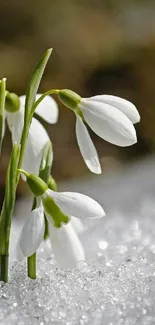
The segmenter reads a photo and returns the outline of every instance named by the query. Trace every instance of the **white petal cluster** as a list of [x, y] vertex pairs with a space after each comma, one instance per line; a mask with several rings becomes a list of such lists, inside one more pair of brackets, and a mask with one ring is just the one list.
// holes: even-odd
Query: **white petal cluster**
[[[49, 233], [53, 251], [58, 264], [62, 267], [71, 268], [75, 267], [79, 261], [85, 260], [84, 250], [77, 234], [84, 230], [79, 223], [81, 219], [94, 218], [102, 218], [105, 214], [101, 205], [91, 198], [83, 194], [72, 192], [57, 192], [47, 189], [39, 198], [39, 204], [36, 209], [31, 212], [22, 230], [19, 241], [20, 249], [23, 255], [27, 257], [36, 252], [43, 239], [45, 229], [44, 218], [45, 214], [49, 225]], [[82, 98], [78, 101], [76, 109], [74, 109], [76, 116], [76, 131], [77, 141], [82, 155], [86, 164], [91, 171], [97, 174], [101, 174], [101, 168], [98, 155], [95, 147], [90, 137], [87, 129], [85, 123], [101, 138], [113, 144], [124, 147], [129, 146], [137, 142], [136, 132], [133, 124], [139, 122], [140, 118], [139, 114], [135, 106], [131, 102], [115, 96], [103, 95], [87, 98]], [[28, 139], [23, 164], [23, 168], [29, 173], [38, 174], [41, 157], [44, 146], [49, 139], [48, 135], [42, 124], [33, 117], [29, 132]], [[20, 111], [13, 113], [7, 113], [7, 119], [10, 130], [12, 134], [12, 142], [20, 142], [24, 121], [24, 108], [25, 96], [21, 96], [21, 106]], [[49, 123], [57, 123], [58, 111], [57, 105], [51, 97], [47, 96], [38, 106], [35, 112], [46, 121]], [[72, 220], [66, 224], [67, 216]], [[74, 228], [73, 224], [77, 227], [77, 232]], [[41, 95], [37, 95], [37, 99]], [[53, 204], [52, 208], [49, 207]], [[55, 216], [54, 211], [57, 213]]]
[[91, 218], [102, 218], [105, 214], [103, 209], [100, 204], [93, 199], [85, 195], [79, 193], [71, 192], [55, 192], [49, 189], [41, 196], [42, 203], [40, 203], [38, 207], [30, 213], [30, 215], [25, 224], [22, 230], [19, 241], [20, 249], [25, 257], [30, 256], [35, 253], [38, 248], [43, 240], [44, 230], [44, 212], [49, 224], [49, 229], [50, 239], [52, 246], [53, 252], [58, 263], [60, 267], [72, 268], [76, 267], [77, 263], [81, 261], [85, 260], [84, 250], [80, 241], [77, 234], [78, 231], [80, 232], [79, 227], [77, 232], [75, 230], [71, 221], [67, 224], [62, 224], [60, 228], [56, 228], [53, 223], [51, 216], [49, 216], [44, 207], [43, 210], [44, 202], [45, 198], [51, 197], [64, 214], [67, 214], [71, 219], [80, 218], [78, 219]]
[[[129, 146], [135, 144], [137, 140], [136, 132], [133, 124], [140, 121], [140, 116], [135, 106], [130, 102], [126, 100], [119, 97], [108, 95], [101, 95], [88, 98], [82, 98], [78, 105], [78, 109], [83, 113], [84, 120], [89, 126], [98, 136], [107, 141], [115, 145], [123, 147]], [[77, 120], [76, 121], [76, 131], [77, 141], [82, 155], [86, 164], [91, 171], [97, 174], [101, 174], [101, 169], [99, 160], [97, 152], [87, 130], [87, 129], [81, 117], [76, 113]]]
[[[44, 146], [49, 139], [49, 137], [45, 129], [42, 125], [37, 119], [33, 117], [29, 132], [22, 168], [28, 171], [29, 173], [38, 174], [42, 153]], [[24, 124], [24, 114], [25, 96], [20, 96], [21, 105], [20, 110], [14, 113], [6, 113], [7, 122], [12, 135], [12, 139], [13, 145], [15, 142], [20, 143], [21, 136]], [[52, 124], [56, 123], [58, 118], [58, 108], [56, 103], [52, 97], [48, 96], [37, 106], [35, 113], [49, 123]], [[42, 95], [38, 94], [37, 93], [36, 100]], [[26, 178], [22, 175], [23, 179]]]

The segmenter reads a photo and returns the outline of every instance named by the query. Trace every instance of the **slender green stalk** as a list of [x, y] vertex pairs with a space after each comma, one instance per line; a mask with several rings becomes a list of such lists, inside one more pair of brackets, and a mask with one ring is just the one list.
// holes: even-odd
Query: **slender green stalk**
[[27, 258], [28, 272], [28, 277], [30, 277], [32, 279], [36, 279], [36, 253], [34, 253], [34, 254]]
[[32, 116], [34, 114], [35, 110], [39, 104], [46, 96], [54, 94], [58, 94], [59, 90], [57, 89], [52, 89], [48, 91], [41, 95], [37, 101], [33, 104], [32, 110], [31, 114], [32, 112]]
[[6, 283], [7, 281], [8, 283], [8, 272], [9, 256], [7, 255], [0, 255], [0, 279]]
[[48, 222], [45, 215], [44, 214], [45, 227], [44, 236], [44, 240], [45, 240], [49, 237], [49, 233]]
[[1, 264], [0, 271], [1, 269], [0, 276], [0, 280], [7, 282], [8, 280], [8, 267], [9, 249], [10, 233], [12, 218], [15, 203], [16, 191], [16, 183], [17, 167], [20, 150], [20, 146], [16, 144], [14, 144], [14, 145], [10, 159], [9, 165], [7, 170], [6, 183], [5, 196], [2, 208], [0, 219], [0, 260]]

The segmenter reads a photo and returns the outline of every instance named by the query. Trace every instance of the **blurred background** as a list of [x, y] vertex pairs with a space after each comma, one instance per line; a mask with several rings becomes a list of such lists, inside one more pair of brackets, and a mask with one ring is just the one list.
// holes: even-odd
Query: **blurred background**
[[[104, 174], [107, 170], [119, 167], [147, 155], [154, 153], [155, 147], [155, 1], [147, 0], [67, 0], [63, 1], [55, 0], [22, 1], [16, 0], [0, 1], [0, 78], [7, 77], [7, 89], [20, 95], [25, 94], [28, 80], [39, 58], [48, 47], [54, 47], [53, 53], [49, 62], [40, 88], [40, 92], [53, 88], [70, 88], [84, 97], [100, 94], [113, 94], [127, 99], [133, 102], [139, 110], [141, 117], [141, 122], [136, 127], [138, 138], [138, 143], [132, 147], [120, 148], [105, 142], [89, 130], [101, 158]], [[89, 174], [77, 146], [75, 134], [75, 115], [59, 103], [60, 113], [57, 125], [51, 126], [45, 125], [52, 139], [54, 150], [53, 176], [60, 181]], [[5, 172], [11, 148], [10, 135], [8, 131], [3, 148], [3, 157], [1, 163], [1, 172], [0, 185], [2, 194], [5, 184]], [[27, 189], [21, 182], [18, 192], [19, 196], [24, 194]]]

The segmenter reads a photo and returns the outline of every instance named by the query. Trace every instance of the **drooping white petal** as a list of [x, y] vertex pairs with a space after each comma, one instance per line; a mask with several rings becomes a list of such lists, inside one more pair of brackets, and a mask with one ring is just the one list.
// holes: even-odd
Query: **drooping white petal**
[[[57, 104], [54, 99], [50, 96], [46, 96], [43, 100], [37, 107], [35, 111], [36, 115], [37, 114], [41, 117], [47, 122], [51, 124], [55, 124], [57, 122], [58, 118], [58, 108]], [[41, 95], [39, 94], [37, 94], [36, 99], [37, 100]]]
[[16, 141], [19, 145], [20, 141], [22, 132], [24, 123], [24, 108], [25, 107], [21, 106], [19, 111], [18, 111], [14, 113], [8, 113], [7, 111], [7, 120], [10, 131], [12, 136], [12, 139], [13, 145]]
[[137, 142], [136, 132], [134, 127], [131, 121], [119, 110], [113, 106], [107, 104], [99, 103], [101, 102], [90, 101], [82, 99], [79, 108], [81, 109], [85, 119], [88, 124], [93, 131], [99, 136], [105, 140], [113, 144], [123, 147], [132, 145]]
[[45, 129], [39, 121], [34, 118], [33, 117], [29, 132], [29, 135], [27, 141], [23, 163], [22, 168], [29, 172], [29, 173], [38, 174], [39, 170], [40, 163], [43, 149], [47, 141], [49, 141], [49, 137]]
[[43, 209], [41, 206], [32, 211], [27, 219], [25, 224], [20, 235], [19, 241], [19, 245], [22, 252], [25, 257], [26, 257], [30, 256], [36, 252], [40, 245], [43, 239], [45, 227], [44, 220], [44, 214]]
[[131, 121], [134, 124], [139, 122], [140, 120], [140, 116], [138, 111], [134, 104], [129, 101], [124, 99], [117, 96], [109, 95], [98, 95], [86, 99], [89, 101], [92, 101], [104, 103], [111, 105], [115, 107], [125, 114]]
[[48, 195], [52, 197], [55, 202], [59, 207], [65, 215], [72, 216], [82, 219], [89, 218], [99, 218], [104, 217], [105, 213], [103, 209], [99, 203], [98, 203], [93, 199], [83, 194], [78, 193], [74, 192], [55, 192], [49, 189], [42, 195], [43, 205], [44, 203], [44, 198], [47, 198]]
[[79, 234], [83, 233], [85, 228], [83, 222], [79, 219], [75, 217], [72, 216], [70, 220], [71, 225], [72, 225], [75, 230], [77, 234]]
[[97, 152], [95, 147], [91, 139], [87, 129], [83, 122], [81, 118], [77, 114], [76, 125], [76, 134], [77, 140], [79, 147], [80, 151], [87, 166], [93, 173], [100, 174], [101, 172], [101, 168]]
[[61, 228], [55, 228], [50, 222], [49, 225], [49, 231], [50, 239], [54, 255], [59, 266], [63, 268], [69, 268], [71, 269], [76, 267], [78, 263], [78, 262], [83, 261], [85, 260], [85, 256], [83, 247], [77, 235], [70, 222], [66, 225], [62, 225]]
[[[37, 114], [47, 122], [50, 124], [54, 124], [57, 122], [58, 118], [58, 106], [54, 99], [50, 96], [46, 96], [43, 100], [37, 107], [35, 111], [36, 115]], [[20, 97], [21, 104], [24, 106], [25, 104], [25, 100], [26, 96], [24, 95]], [[38, 100], [40, 98], [41, 94], [37, 94], [36, 96], [36, 100]]]

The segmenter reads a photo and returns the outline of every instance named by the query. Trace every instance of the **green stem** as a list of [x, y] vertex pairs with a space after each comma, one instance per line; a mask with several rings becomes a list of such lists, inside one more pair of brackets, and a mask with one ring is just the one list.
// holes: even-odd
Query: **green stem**
[[49, 236], [48, 222], [46, 218], [46, 216], [44, 216], [45, 227], [44, 236], [44, 240], [46, 240]]
[[28, 275], [28, 277], [32, 279], [36, 279], [36, 253], [34, 253], [34, 254], [27, 258]]
[[4, 283], [8, 282], [8, 272], [9, 256], [7, 255], [0, 255], [0, 280], [6, 282]]
[[[20, 145], [21, 143], [21, 148], [20, 153], [18, 165], [17, 169], [21, 169], [24, 156], [26, 144], [27, 139], [28, 135], [29, 127], [28, 123], [25, 123], [24, 126], [23, 130]], [[18, 184], [20, 176], [20, 172], [18, 172], [17, 175], [17, 184]]]
[[58, 94], [59, 92], [59, 90], [57, 89], [52, 89], [46, 92], [42, 95], [39, 97], [39, 98], [34, 104], [32, 108], [32, 116], [34, 114], [35, 110], [39, 104], [46, 96], [54, 94]]
[[7, 170], [6, 181], [5, 196], [0, 217], [0, 265], [1, 263], [0, 271], [1, 269], [0, 276], [0, 280], [7, 282], [8, 276], [8, 267], [9, 251], [9, 247], [10, 233], [12, 217], [15, 202], [16, 190], [16, 176], [17, 172], [16, 172], [20, 148], [21, 147], [16, 144], [14, 144], [11, 155], [9, 165]]

